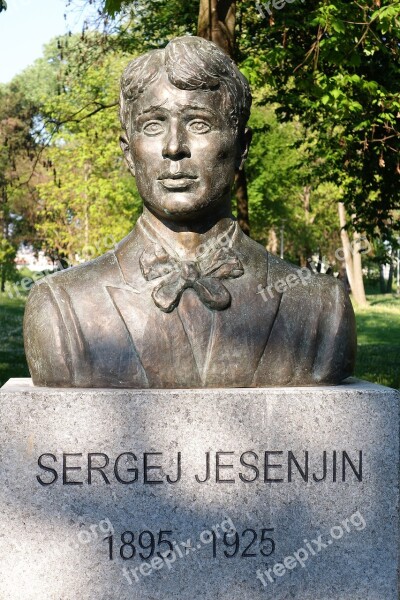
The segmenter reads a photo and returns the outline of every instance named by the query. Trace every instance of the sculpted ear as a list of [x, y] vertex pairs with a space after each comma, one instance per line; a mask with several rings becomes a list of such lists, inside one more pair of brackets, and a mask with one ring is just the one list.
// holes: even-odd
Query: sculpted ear
[[135, 166], [134, 162], [132, 158], [129, 142], [125, 136], [121, 136], [120, 139], [120, 145], [125, 157], [126, 162], [127, 162], [129, 169], [133, 176], [135, 176]]
[[236, 167], [238, 171], [242, 169], [247, 158], [252, 138], [252, 131], [250, 127], [246, 127], [239, 141], [239, 151], [236, 163]]

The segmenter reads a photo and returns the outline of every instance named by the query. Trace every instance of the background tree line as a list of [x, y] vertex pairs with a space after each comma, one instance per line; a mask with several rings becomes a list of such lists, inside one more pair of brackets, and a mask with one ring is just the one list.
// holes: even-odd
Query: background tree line
[[193, 33], [213, 40], [229, 53], [250, 81], [254, 99], [251, 123], [255, 135], [246, 171], [239, 174], [234, 191], [236, 214], [243, 229], [274, 252], [280, 253], [280, 235], [284, 228], [284, 257], [304, 266], [315, 254], [347, 274], [356, 302], [365, 303], [360, 252], [363, 234], [374, 240], [372, 256], [380, 263], [393, 261], [399, 227], [400, 20], [400, 2], [390, 0], [282, 2], [264, 4], [251, 0], [138, 0], [129, 3], [118, 0], [68, 1], [70, 11], [90, 2], [98, 16], [84, 25], [81, 35], [68, 35], [55, 39], [46, 46], [43, 57], [0, 89], [0, 272], [3, 289], [7, 279], [12, 279], [15, 253], [20, 242], [28, 242], [54, 256], [67, 258], [70, 263], [105, 251], [110, 233], [117, 239], [128, 233], [140, 213], [140, 199], [122, 158], [118, 143], [120, 132], [117, 110], [119, 75], [131, 57], [164, 45], [174, 36]]

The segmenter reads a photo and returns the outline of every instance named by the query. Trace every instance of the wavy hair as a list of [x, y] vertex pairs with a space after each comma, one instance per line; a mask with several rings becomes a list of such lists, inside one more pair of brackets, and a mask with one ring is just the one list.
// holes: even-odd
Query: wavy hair
[[183, 90], [224, 90], [223, 99], [223, 106], [229, 114], [229, 119], [232, 127], [236, 133], [243, 131], [250, 115], [250, 111], [252, 99], [248, 82], [228, 55], [212, 42], [193, 36], [184, 36], [171, 40], [164, 49], [151, 51], [130, 62], [124, 71], [121, 78], [120, 109], [120, 118], [122, 126], [129, 140], [131, 129], [132, 109], [135, 102], [148, 85], [156, 81], [164, 71], [172, 85]]

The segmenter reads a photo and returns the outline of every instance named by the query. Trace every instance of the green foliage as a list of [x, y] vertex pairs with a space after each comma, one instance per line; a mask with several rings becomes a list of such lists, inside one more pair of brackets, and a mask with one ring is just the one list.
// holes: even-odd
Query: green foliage
[[104, 10], [111, 16], [115, 16], [116, 13], [120, 12], [124, 3], [123, 0], [105, 0]]
[[248, 162], [247, 172], [249, 177], [248, 189], [252, 235], [261, 242], [269, 246], [272, 251], [277, 251], [276, 244], [282, 222], [285, 228], [285, 256], [303, 264], [314, 253], [320, 251], [327, 256], [330, 262], [334, 262], [335, 251], [340, 245], [337, 221], [337, 203], [342, 197], [342, 192], [335, 184], [320, 182], [318, 174], [321, 168], [321, 160], [315, 153], [318, 137], [305, 129], [298, 120], [282, 123], [278, 121], [274, 107], [254, 107], [250, 123], [253, 130], [253, 140]]
[[[103, 252], [129, 232], [139, 213], [140, 200], [131, 177], [128, 173], [118, 143], [120, 128], [117, 111], [120, 74], [128, 59], [121, 53], [93, 53], [89, 62], [80, 68], [79, 64], [89, 43], [78, 36], [65, 36], [62, 43], [55, 39], [45, 47], [44, 56], [0, 90], [0, 198], [0, 226], [12, 236], [15, 248], [21, 240], [46, 250], [51, 257], [68, 257], [70, 262], [90, 258]], [[88, 35], [92, 44], [100, 37], [96, 34]]]
[[[34, 126], [34, 119], [37, 112], [37, 106], [27, 97], [17, 80], [8, 85], [0, 86], [0, 230], [7, 239], [11, 239], [14, 246], [18, 245], [19, 241], [34, 237], [32, 224], [34, 217], [36, 199], [34, 185], [35, 177], [31, 177], [39, 146], [31, 133]], [[21, 183], [24, 179], [29, 180], [28, 184], [22, 187]]]
[[15, 279], [16, 273], [15, 261], [16, 253], [16, 248], [10, 242], [10, 241], [3, 237], [4, 238], [0, 238], [0, 283], [1, 291], [5, 291], [5, 282]]
[[[252, 2], [241, 8], [242, 33], [239, 38], [239, 58], [252, 73], [252, 78], [268, 82], [262, 102], [278, 102], [280, 118], [288, 121], [298, 117], [307, 128], [317, 130], [319, 155], [325, 159], [325, 168], [320, 177], [343, 185], [349, 215], [355, 212], [359, 226], [373, 231], [377, 225], [386, 236], [391, 225], [390, 220], [392, 210], [399, 206], [399, 168], [400, 66], [400, 2], [391, 0], [355, 2], [339, 1], [312, 0], [304, 2], [287, 3], [280, 11], [271, 8], [273, 14], [262, 19]], [[254, 8], [254, 15], [249, 15], [250, 7]]]
[[[53, 166], [53, 178], [36, 185], [40, 198], [36, 228], [48, 253], [68, 257], [71, 262], [81, 259], [87, 259], [100, 254], [111, 247], [110, 240], [119, 240], [129, 232], [139, 213], [141, 203], [130, 176], [127, 172], [118, 143], [120, 129], [117, 108], [119, 74], [126, 63], [126, 57], [110, 54], [88, 67], [84, 78], [78, 80], [72, 72], [64, 80], [65, 88], [62, 94], [50, 97], [44, 107], [44, 112], [58, 117], [57, 133], [52, 136], [50, 148], [46, 151], [46, 158]], [[87, 118], [88, 111], [92, 117]]]
[[250, 124], [253, 130], [253, 138], [247, 168], [249, 179], [249, 192], [252, 224], [260, 240], [265, 233], [265, 226], [279, 225], [282, 218], [293, 219], [293, 206], [292, 200], [301, 190], [301, 177], [299, 172], [302, 167], [302, 156], [296, 145], [300, 140], [303, 130], [299, 123], [278, 123], [273, 107], [264, 108], [253, 108]]
[[[103, 52], [112, 51], [120, 51], [131, 54], [142, 53], [151, 49], [164, 47], [170, 39], [187, 34], [196, 35], [199, 6], [199, 0], [86, 0], [100, 17], [89, 20], [88, 28], [98, 31], [100, 44]], [[87, 35], [84, 30], [82, 37], [84, 41], [88, 41], [86, 55], [90, 56], [93, 52], [96, 53], [96, 47], [87, 40]], [[73, 6], [83, 4], [77, 0], [70, 0], [69, 4]]]

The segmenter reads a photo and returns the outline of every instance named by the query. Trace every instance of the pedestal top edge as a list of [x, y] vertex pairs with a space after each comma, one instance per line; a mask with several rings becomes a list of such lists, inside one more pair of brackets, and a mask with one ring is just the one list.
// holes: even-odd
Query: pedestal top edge
[[286, 393], [291, 395], [301, 392], [329, 392], [334, 393], [339, 391], [348, 392], [377, 392], [381, 393], [390, 391], [400, 393], [398, 390], [352, 377], [350, 377], [339, 385], [331, 386], [264, 387], [228, 388], [151, 388], [78, 388], [44, 387], [34, 386], [31, 378], [10, 378], [0, 389], [0, 394], [19, 392], [62, 393], [68, 394], [73, 393], [124, 393], [128, 392], [138, 394], [160, 393], [173, 394], [179, 393], [200, 394], [208, 393], [213, 394], [223, 391], [230, 393], [258, 393], [261, 391], [266, 391], [271, 395]]

